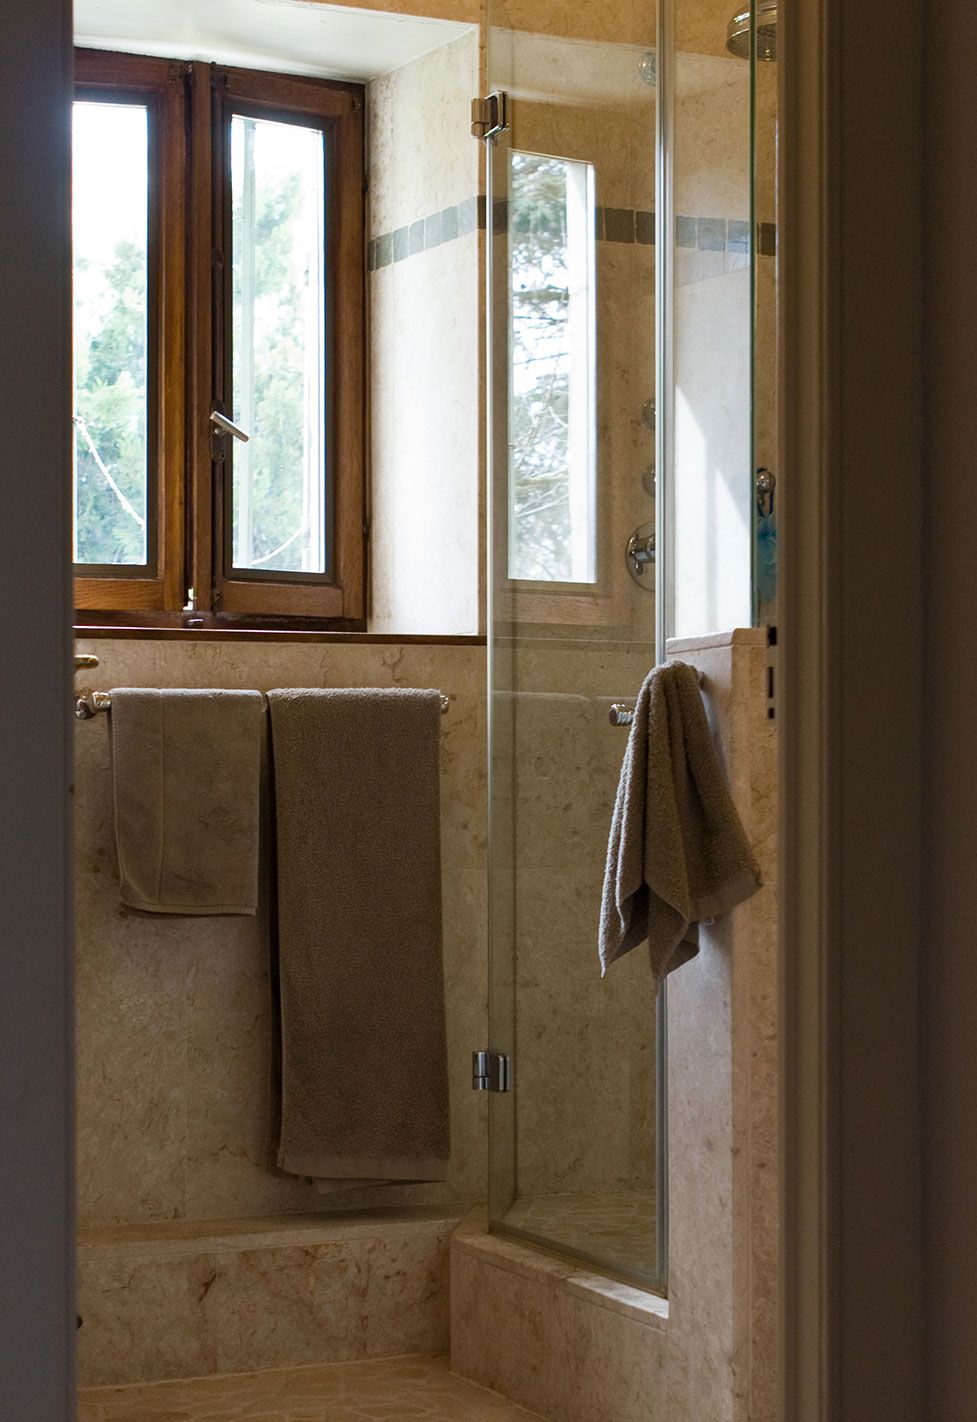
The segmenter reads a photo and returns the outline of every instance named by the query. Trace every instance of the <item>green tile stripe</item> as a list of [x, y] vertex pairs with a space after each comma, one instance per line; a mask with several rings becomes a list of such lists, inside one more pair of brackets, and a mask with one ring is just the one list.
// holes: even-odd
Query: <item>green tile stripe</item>
[[[485, 230], [487, 217], [485, 196], [475, 196], [371, 240], [368, 255], [369, 270], [373, 272], [475, 232]], [[676, 246], [680, 248], [748, 257], [750, 252], [750, 222], [743, 220], [704, 216], [677, 216], [676, 221]], [[655, 241], [655, 215], [653, 211], [599, 206], [595, 213], [595, 235], [598, 241], [631, 245], [652, 246]], [[776, 250], [776, 226], [772, 223], [758, 223], [756, 249], [759, 255], [773, 255]], [[507, 203], [497, 202], [493, 212], [493, 231], [500, 234], [506, 230]]]

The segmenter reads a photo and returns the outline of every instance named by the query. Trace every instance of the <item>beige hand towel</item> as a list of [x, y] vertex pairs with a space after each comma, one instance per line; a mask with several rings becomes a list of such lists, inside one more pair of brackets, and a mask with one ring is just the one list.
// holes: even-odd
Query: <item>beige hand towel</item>
[[645, 681], [638, 696], [611, 825], [599, 933], [599, 953], [603, 974], [611, 962], [648, 940], [655, 983], [698, 952], [697, 923], [728, 911], [760, 888], [759, 871], [717, 759], [701, 697], [696, 670], [681, 662], [656, 668]]
[[364, 1184], [441, 1180], [446, 1174], [449, 1149], [447, 1076], [442, 955], [439, 798], [440, 698], [435, 690], [278, 690], [270, 693], [277, 852], [279, 961], [282, 1051], [282, 1109], [279, 1166], [290, 1173], [314, 1178], [323, 1190], [346, 1190]]
[[198, 915], [255, 913], [258, 890], [260, 756], [264, 714], [264, 700], [257, 691], [177, 690], [113, 688], [110, 721], [116, 842], [122, 904], [148, 913]]

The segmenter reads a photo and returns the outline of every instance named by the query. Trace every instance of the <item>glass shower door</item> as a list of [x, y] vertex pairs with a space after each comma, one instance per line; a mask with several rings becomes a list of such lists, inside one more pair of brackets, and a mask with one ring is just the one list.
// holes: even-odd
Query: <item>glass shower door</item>
[[701, 0], [659, 0], [660, 33], [659, 183], [657, 197], [659, 261], [658, 402], [659, 406], [658, 591], [659, 643], [776, 621], [777, 292], [776, 288], [777, 0], [754, 0], [722, 10]]
[[600, 978], [597, 927], [610, 819], [627, 732], [610, 721], [611, 705], [632, 700], [654, 661], [654, 268], [655, 66], [653, 21], [648, 4], [601, 6], [550, 28], [516, 0], [489, 0], [489, 87], [507, 94], [509, 127], [487, 144], [490, 392], [490, 877], [491, 1047], [511, 1062], [510, 1090], [490, 1095], [490, 1226], [654, 1288], [662, 1285], [657, 1009], [646, 955], [634, 952]]
[[488, 145], [490, 531], [490, 1043], [511, 1065], [510, 1089], [490, 1096], [490, 1226], [654, 1288], [664, 1288], [666, 1255], [663, 1002], [654, 1000], [646, 956], [639, 949], [600, 978], [595, 945], [607, 836], [626, 735], [608, 714], [615, 702], [629, 703], [672, 636], [695, 637], [774, 620], [776, 593], [776, 0], [760, 0], [727, 14], [704, 0], [657, 0], [628, 0], [555, 8], [523, 0], [487, 0], [488, 86], [507, 95], [507, 123]]

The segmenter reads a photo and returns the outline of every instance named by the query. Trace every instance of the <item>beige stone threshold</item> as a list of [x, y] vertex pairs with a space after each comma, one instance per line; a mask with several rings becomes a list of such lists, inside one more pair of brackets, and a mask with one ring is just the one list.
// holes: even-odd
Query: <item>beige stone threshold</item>
[[564, 1292], [652, 1329], [667, 1329], [669, 1314], [668, 1299], [548, 1252], [534, 1245], [489, 1232], [485, 1208], [477, 1207], [466, 1216], [452, 1236], [452, 1248], [474, 1257], [482, 1263], [529, 1279], [556, 1285]]

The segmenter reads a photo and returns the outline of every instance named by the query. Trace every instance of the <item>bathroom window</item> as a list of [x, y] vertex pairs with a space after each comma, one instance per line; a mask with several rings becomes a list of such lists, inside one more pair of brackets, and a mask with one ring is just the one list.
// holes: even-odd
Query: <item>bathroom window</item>
[[596, 578], [595, 329], [595, 244], [594, 173], [591, 164], [523, 152], [512, 152], [510, 182], [510, 345], [509, 578], [514, 581], [592, 585]]
[[77, 51], [73, 133], [74, 411], [74, 553], [79, 623], [167, 626], [364, 625], [364, 442], [363, 100], [360, 86], [140, 57]]

